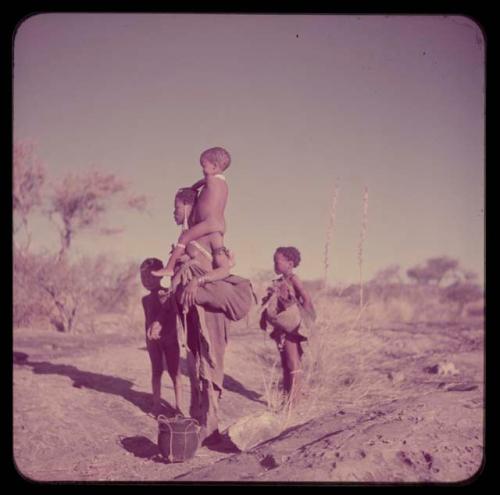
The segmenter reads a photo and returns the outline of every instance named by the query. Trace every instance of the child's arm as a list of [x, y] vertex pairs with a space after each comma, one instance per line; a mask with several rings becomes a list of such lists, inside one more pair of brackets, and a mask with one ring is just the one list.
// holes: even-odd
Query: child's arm
[[148, 328], [149, 319], [148, 310], [147, 297], [149, 296], [144, 296], [141, 301], [142, 301], [143, 311], [144, 311], [145, 325], [145, 330], [149, 329]]
[[190, 242], [206, 235], [217, 232], [225, 233], [225, 225], [223, 213], [221, 206], [224, 200], [224, 194], [227, 186], [218, 179], [209, 176], [205, 181], [206, 185], [206, 193], [203, 199], [203, 208], [206, 212], [205, 218], [197, 224], [182, 232], [178, 240], [178, 243], [185, 246]]
[[198, 190], [201, 186], [205, 185], [206, 181], [206, 179], [204, 178], [200, 180], [199, 180], [191, 186], [191, 189], [196, 190]]
[[303, 306], [306, 311], [311, 314], [315, 314], [315, 310], [313, 305], [312, 300], [308, 292], [296, 274], [292, 276], [291, 279], [293, 286], [296, 292], [303, 301]]

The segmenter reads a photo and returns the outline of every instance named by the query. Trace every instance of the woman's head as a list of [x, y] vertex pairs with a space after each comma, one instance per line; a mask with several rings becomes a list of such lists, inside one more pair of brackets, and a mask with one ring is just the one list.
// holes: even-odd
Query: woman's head
[[191, 213], [193, 207], [196, 201], [197, 193], [193, 190], [189, 188], [182, 188], [177, 191], [175, 198], [174, 205], [174, 219], [177, 225], [181, 225], [185, 223], [189, 217]]
[[275, 252], [274, 257], [274, 269], [277, 274], [285, 274], [290, 273], [293, 269], [299, 265], [301, 259], [300, 252], [294, 247], [278, 247]]

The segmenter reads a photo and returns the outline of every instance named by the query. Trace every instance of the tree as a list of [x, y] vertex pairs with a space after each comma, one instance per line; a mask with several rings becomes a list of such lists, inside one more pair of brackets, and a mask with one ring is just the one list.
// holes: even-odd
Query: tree
[[392, 264], [383, 269], [378, 271], [375, 275], [370, 282], [370, 284], [375, 285], [385, 285], [393, 283], [401, 283], [400, 265], [396, 264]]
[[467, 282], [463, 283], [457, 282], [456, 283], [447, 288], [445, 294], [448, 299], [457, 303], [458, 305], [458, 309], [457, 314], [459, 315], [463, 313], [463, 309], [468, 303], [476, 301], [484, 297], [484, 293], [481, 287], [475, 283]]
[[13, 203], [14, 225], [14, 236], [19, 233], [22, 228], [26, 237], [25, 251], [29, 248], [31, 237], [28, 226], [28, 218], [31, 213], [42, 204], [42, 188], [45, 181], [45, 171], [42, 163], [35, 153], [34, 144], [28, 141], [15, 141], [13, 149], [13, 190], [12, 195]]
[[414, 279], [418, 284], [428, 284], [433, 282], [438, 285], [446, 274], [458, 268], [458, 260], [443, 256], [441, 257], [431, 258], [426, 261], [425, 265], [419, 265], [411, 268], [407, 271], [407, 275], [410, 279]]
[[[75, 236], [82, 231], [96, 227], [111, 205], [127, 188], [126, 184], [113, 174], [103, 174], [97, 171], [88, 171], [80, 174], [71, 174], [67, 176], [56, 185], [49, 199], [50, 206], [47, 212], [49, 216], [56, 224], [59, 230], [61, 245], [58, 257], [60, 260], [67, 253]], [[132, 208], [141, 211], [145, 210], [146, 196], [138, 196], [126, 199], [123, 205], [126, 208]], [[121, 229], [103, 228], [100, 233], [109, 234], [117, 233]]]
[[432, 274], [427, 266], [418, 265], [407, 270], [407, 277], [414, 281], [418, 284], [428, 284], [432, 279]]

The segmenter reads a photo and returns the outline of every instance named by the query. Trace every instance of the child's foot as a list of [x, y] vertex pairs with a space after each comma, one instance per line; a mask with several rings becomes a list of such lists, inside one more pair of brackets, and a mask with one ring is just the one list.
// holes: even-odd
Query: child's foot
[[165, 267], [164, 269], [152, 271], [151, 272], [152, 275], [155, 276], [159, 277], [172, 276], [174, 275], [174, 272], [171, 270], [167, 270]]

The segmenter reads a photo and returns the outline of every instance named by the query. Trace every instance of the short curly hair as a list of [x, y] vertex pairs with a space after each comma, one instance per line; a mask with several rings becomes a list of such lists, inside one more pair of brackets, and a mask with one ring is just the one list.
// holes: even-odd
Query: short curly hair
[[157, 258], [147, 258], [141, 263], [140, 268], [140, 272], [143, 273], [148, 274], [153, 270], [158, 270], [163, 269], [163, 264], [161, 260]]
[[297, 248], [290, 246], [288, 247], [279, 247], [276, 249], [276, 253], [281, 253], [284, 257], [293, 262], [293, 266], [296, 267], [300, 264], [301, 258], [300, 252]]
[[200, 157], [200, 163], [203, 164], [203, 161], [207, 159], [211, 162], [217, 165], [224, 171], [230, 166], [231, 160], [230, 154], [224, 148], [220, 147], [214, 147], [204, 151]]
[[177, 192], [175, 196], [175, 200], [178, 200], [185, 204], [192, 205], [196, 202], [197, 196], [197, 192], [194, 190], [190, 188], [182, 188], [177, 191]]

